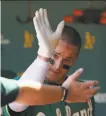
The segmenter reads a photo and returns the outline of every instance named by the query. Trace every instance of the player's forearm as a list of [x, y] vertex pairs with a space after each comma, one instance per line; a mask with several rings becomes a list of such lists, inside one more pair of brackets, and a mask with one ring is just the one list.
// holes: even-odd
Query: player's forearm
[[[35, 82], [38, 82], [43, 83], [46, 75], [46, 73], [48, 69], [48, 61], [46, 61], [43, 59], [37, 57], [34, 61], [27, 69], [24, 73], [19, 80], [21, 82], [25, 81], [26, 80], [31, 80]], [[13, 102], [9, 104], [10, 108], [15, 111], [20, 111], [21, 108], [21, 112], [22, 111], [28, 107], [27, 105], [23, 104], [18, 104], [17, 102]]]
[[44, 60], [38, 57], [34, 60], [34, 61], [27, 69], [23, 74], [20, 79], [20, 81], [29, 80], [29, 79], [35, 81], [37, 81], [43, 83], [46, 75], [46, 73], [48, 69], [48, 60]]
[[16, 100], [16, 102], [18, 102], [22, 104], [31, 105], [38, 105], [49, 104], [57, 102], [61, 100], [62, 96], [62, 89], [60, 87], [56, 86], [42, 85], [44, 84], [32, 82], [31, 83], [29, 82], [30, 84], [28, 86], [24, 84], [22, 86], [18, 96]]

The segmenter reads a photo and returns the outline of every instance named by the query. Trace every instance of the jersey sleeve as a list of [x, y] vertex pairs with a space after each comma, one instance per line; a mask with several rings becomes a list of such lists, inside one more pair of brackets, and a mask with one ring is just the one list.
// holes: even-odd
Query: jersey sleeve
[[2, 98], [1, 102], [1, 106], [3, 106], [15, 100], [17, 96], [19, 91], [19, 87], [15, 81], [10, 79], [7, 79], [2, 77], [0, 78], [1, 92], [1, 100]]
[[[25, 116], [27, 115], [23, 115], [27, 113], [27, 109], [21, 112], [16, 112], [12, 110], [9, 106], [10, 105], [6, 105], [2, 108], [3, 112], [3, 116]], [[14, 77], [14, 80], [18, 80], [22, 77], [17, 76], [19, 77]]]
[[[26, 105], [15, 102], [10, 103], [8, 105], [10, 106], [8, 107], [15, 111], [20, 112], [24, 111], [29, 107], [27, 106]], [[13, 80], [18, 80], [22, 77], [18, 76], [13, 78], [15, 79]]]

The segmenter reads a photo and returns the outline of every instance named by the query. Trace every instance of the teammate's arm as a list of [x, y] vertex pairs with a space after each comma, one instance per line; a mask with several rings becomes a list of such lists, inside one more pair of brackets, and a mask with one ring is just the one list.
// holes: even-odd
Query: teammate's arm
[[[26, 104], [36, 105], [52, 103], [60, 101], [63, 96], [66, 96], [65, 101], [68, 102], [72, 101], [73, 102], [85, 102], [87, 101], [89, 97], [91, 97], [97, 92], [99, 88], [97, 87], [93, 88], [89, 88], [90, 86], [94, 86], [98, 84], [98, 82], [97, 81], [85, 82], [87, 83], [83, 82], [79, 82], [75, 80], [81, 75], [82, 71], [83, 70], [79, 70], [77, 71], [66, 80], [62, 85], [62, 87], [66, 88], [68, 91], [67, 97], [66, 95], [61, 88], [61, 87], [56, 86], [44, 85], [40, 84], [42, 83], [36, 82], [36, 83], [29, 81], [31, 82], [27, 81], [24, 81], [24, 83], [18, 83], [18, 84], [21, 89], [19, 92], [19, 93], [16, 100], [17, 102], [18, 104], [18, 102]], [[15, 106], [16, 110], [16, 111], [9, 108], [9, 111], [11, 112], [14, 111], [12, 112], [17, 112], [21, 109], [17, 109]], [[20, 112], [25, 111], [25, 108], [23, 111], [22, 108]], [[12, 115], [10, 116], [15, 116], [13, 115]]]
[[[62, 96], [62, 89], [60, 87], [56, 86], [52, 86], [44, 85], [38, 82], [28, 81], [24, 81], [20, 83], [20, 82], [10, 79], [5, 79], [7, 78], [0, 77], [1, 93], [1, 106], [3, 106], [13, 101], [17, 101], [16, 102], [28, 105], [37, 105], [48, 104], [56, 102], [61, 100]], [[54, 101], [53, 99], [54, 97]], [[49, 93], [51, 94], [48, 94]]]
[[[19, 82], [21, 81], [15, 81], [7, 79], [4, 79], [4, 84], [5, 84], [7, 80], [7, 82], [11, 82], [11, 81], [15, 82], [15, 86], [17, 83], [18, 91], [17, 93], [16, 91], [16, 99], [15, 101], [19, 103], [30, 105], [41, 105], [53, 103], [60, 101], [61, 101], [62, 97], [63, 99], [64, 93], [63, 86], [68, 90], [67, 94], [66, 101], [71, 101], [75, 102], [77, 101], [75, 100], [80, 100], [76, 102], [85, 102], [83, 101], [86, 100], [90, 97], [88, 96], [90, 96], [98, 90], [98, 86], [97, 88], [88, 88], [87, 90], [87, 94], [89, 93], [89, 95], [85, 95], [84, 96], [83, 98], [83, 94], [79, 95], [79, 93], [75, 91], [81, 91], [80, 93], [85, 93], [86, 90], [83, 92], [83, 89], [86, 89], [81, 87], [83, 86], [82, 85], [88, 86], [87, 87], [91, 85], [95, 85], [99, 83], [95, 81], [96, 82], [91, 81], [93, 82], [85, 82], [87, 83], [81, 82], [81, 83], [76, 81], [76, 77], [77, 78], [81, 75], [82, 71], [80, 70], [77, 71], [64, 82], [62, 86], [59, 86], [45, 85], [38, 82], [29, 81], [25, 81]], [[8, 90], [9, 90], [8, 88], [13, 85], [11, 85], [6, 87], [4, 86], [3, 86], [5, 90], [4, 94], [5, 92], [6, 94], [6, 89], [8, 94], [9, 93]], [[12, 95], [11, 93], [9, 97], [8, 99], [13, 97], [14, 96], [10, 96]], [[80, 97], [78, 98], [77, 98], [74, 100], [73, 98], [77, 97], [78, 96]], [[80, 99], [79, 98], [82, 97], [83, 99], [84, 100]], [[14, 91], [9, 92], [12, 93], [14, 93]], [[6, 100], [6, 98], [2, 98], [5, 99], [2, 101]], [[14, 85], [14, 83], [9, 83], [12, 84]], [[76, 87], [79, 86], [79, 88]], [[76, 95], [77, 93], [78, 95]], [[92, 101], [94, 101], [93, 99]]]
[[20, 88], [21, 88], [19, 92], [19, 94], [16, 100], [19, 104], [20, 103], [28, 105], [41, 105], [53, 103], [60, 101], [61, 101], [63, 94], [63, 92], [61, 86], [57, 86], [45, 85], [38, 82], [28, 81], [20, 83], [19, 84]]

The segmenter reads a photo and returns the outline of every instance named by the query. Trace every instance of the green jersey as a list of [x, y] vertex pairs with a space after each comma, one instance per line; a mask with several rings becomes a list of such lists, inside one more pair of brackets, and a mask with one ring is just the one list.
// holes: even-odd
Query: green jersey
[[4, 78], [2, 77], [0, 77], [0, 81], [1, 91], [1, 106], [3, 106], [15, 100], [18, 94], [19, 88], [18, 86], [13, 80]]
[[[63, 101], [52, 104], [45, 105], [33, 106], [28, 107], [25, 111], [18, 113], [13, 111], [7, 106], [3, 108], [4, 114], [4, 116], [9, 116], [10, 113], [10, 116], [94, 116], [94, 99], [92, 98], [89, 102], [83, 103], [69, 103], [63, 102]], [[50, 84], [48, 83], [46, 82], [46, 84]]]

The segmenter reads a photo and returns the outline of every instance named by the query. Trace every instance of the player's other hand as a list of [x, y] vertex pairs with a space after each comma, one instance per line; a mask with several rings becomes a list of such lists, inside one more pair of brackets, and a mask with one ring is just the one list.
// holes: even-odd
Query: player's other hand
[[76, 71], [76, 72], [69, 76], [67, 80], [62, 84], [62, 86], [68, 89], [68, 95], [66, 101], [67, 102], [87, 102], [89, 99], [91, 97], [97, 93], [100, 88], [101, 87], [97, 86], [99, 83], [98, 81], [94, 81], [82, 82], [77, 81], [77, 80], [80, 76], [82, 74], [83, 70], [81, 67], [80, 69]]

